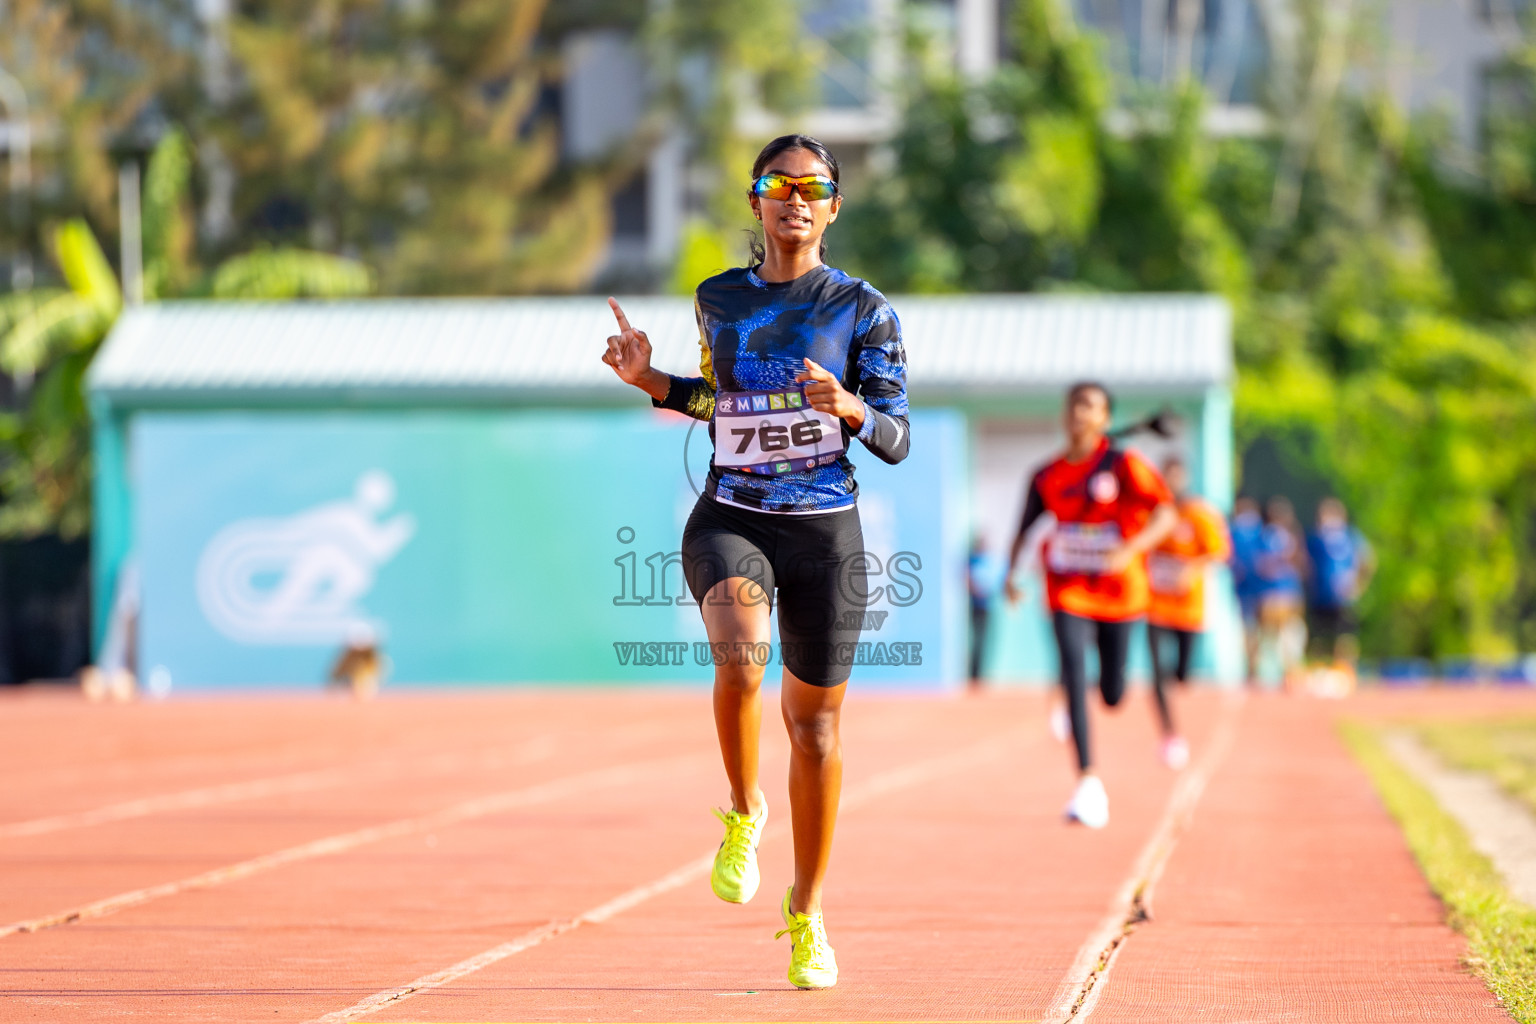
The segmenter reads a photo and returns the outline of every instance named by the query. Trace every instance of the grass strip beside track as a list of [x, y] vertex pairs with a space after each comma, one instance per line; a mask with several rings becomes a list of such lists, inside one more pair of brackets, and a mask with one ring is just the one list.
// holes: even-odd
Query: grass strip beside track
[[1494, 866], [1476, 850], [1460, 825], [1389, 754], [1375, 728], [1348, 721], [1340, 726], [1345, 742], [1371, 778], [1390, 814], [1396, 819], [1433, 892], [1444, 902], [1449, 923], [1470, 941], [1468, 963], [1521, 1024], [1536, 1024], [1536, 912], [1511, 898]]
[[1536, 812], [1536, 717], [1523, 716], [1494, 719], [1437, 721], [1416, 725], [1416, 730], [1425, 744], [1451, 766], [1488, 775], [1504, 790]]

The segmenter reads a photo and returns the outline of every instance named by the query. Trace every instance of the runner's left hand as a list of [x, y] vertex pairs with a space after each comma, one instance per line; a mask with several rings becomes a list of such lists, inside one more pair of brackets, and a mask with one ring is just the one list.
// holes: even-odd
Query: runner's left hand
[[833, 374], [807, 357], [803, 361], [806, 368], [796, 379], [797, 383], [806, 382], [804, 390], [807, 400], [813, 409], [831, 414], [848, 421], [857, 429], [863, 423], [864, 409], [863, 402], [847, 391]]

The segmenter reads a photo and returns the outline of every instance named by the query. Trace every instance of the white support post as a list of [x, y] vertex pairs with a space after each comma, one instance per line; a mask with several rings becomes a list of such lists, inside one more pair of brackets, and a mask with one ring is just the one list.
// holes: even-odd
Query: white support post
[[956, 0], [958, 66], [963, 76], [973, 79], [985, 78], [995, 69], [999, 56], [998, 0]]

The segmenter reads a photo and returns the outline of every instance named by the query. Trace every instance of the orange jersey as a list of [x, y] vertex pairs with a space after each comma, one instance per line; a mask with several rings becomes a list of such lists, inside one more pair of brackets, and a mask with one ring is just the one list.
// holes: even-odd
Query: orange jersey
[[1151, 592], [1147, 618], [1150, 623], [1167, 628], [1195, 632], [1202, 632], [1204, 623], [1204, 571], [1206, 560], [1226, 560], [1231, 547], [1225, 522], [1220, 512], [1201, 498], [1188, 498], [1178, 501], [1179, 525], [1147, 558]]
[[1149, 591], [1145, 562], [1137, 558], [1124, 572], [1108, 573], [1104, 566], [1107, 554], [1144, 528], [1156, 506], [1174, 500], [1158, 471], [1136, 453], [1112, 448], [1107, 438], [1092, 455], [1077, 464], [1060, 457], [1039, 470], [1033, 477], [1020, 530], [1021, 536], [1043, 512], [1051, 512], [1058, 522], [1055, 531], [1041, 547], [1050, 609], [1100, 621], [1124, 621], [1142, 616], [1147, 610]]

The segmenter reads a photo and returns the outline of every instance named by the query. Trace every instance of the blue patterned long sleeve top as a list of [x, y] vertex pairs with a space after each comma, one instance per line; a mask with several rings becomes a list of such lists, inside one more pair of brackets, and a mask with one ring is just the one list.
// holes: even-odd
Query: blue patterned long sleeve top
[[909, 441], [906, 361], [898, 318], [884, 296], [865, 282], [824, 264], [789, 282], [765, 282], [750, 268], [732, 269], [702, 282], [694, 297], [701, 349], [700, 377], [671, 377], [668, 394], [652, 404], [709, 422], [715, 452], [705, 493], [715, 500], [768, 512], [798, 514], [827, 512], [855, 504], [857, 493], [853, 463], [841, 452], [834, 458], [793, 461], [747, 471], [732, 467], [717, 434], [717, 413], [726, 413], [733, 398], [739, 406], [749, 395], [762, 402], [799, 404], [797, 378], [807, 357], [840, 377], [842, 386], [865, 402], [865, 421], [856, 433], [840, 420], [842, 448], [854, 437], [884, 462], [897, 463], [907, 456]]

